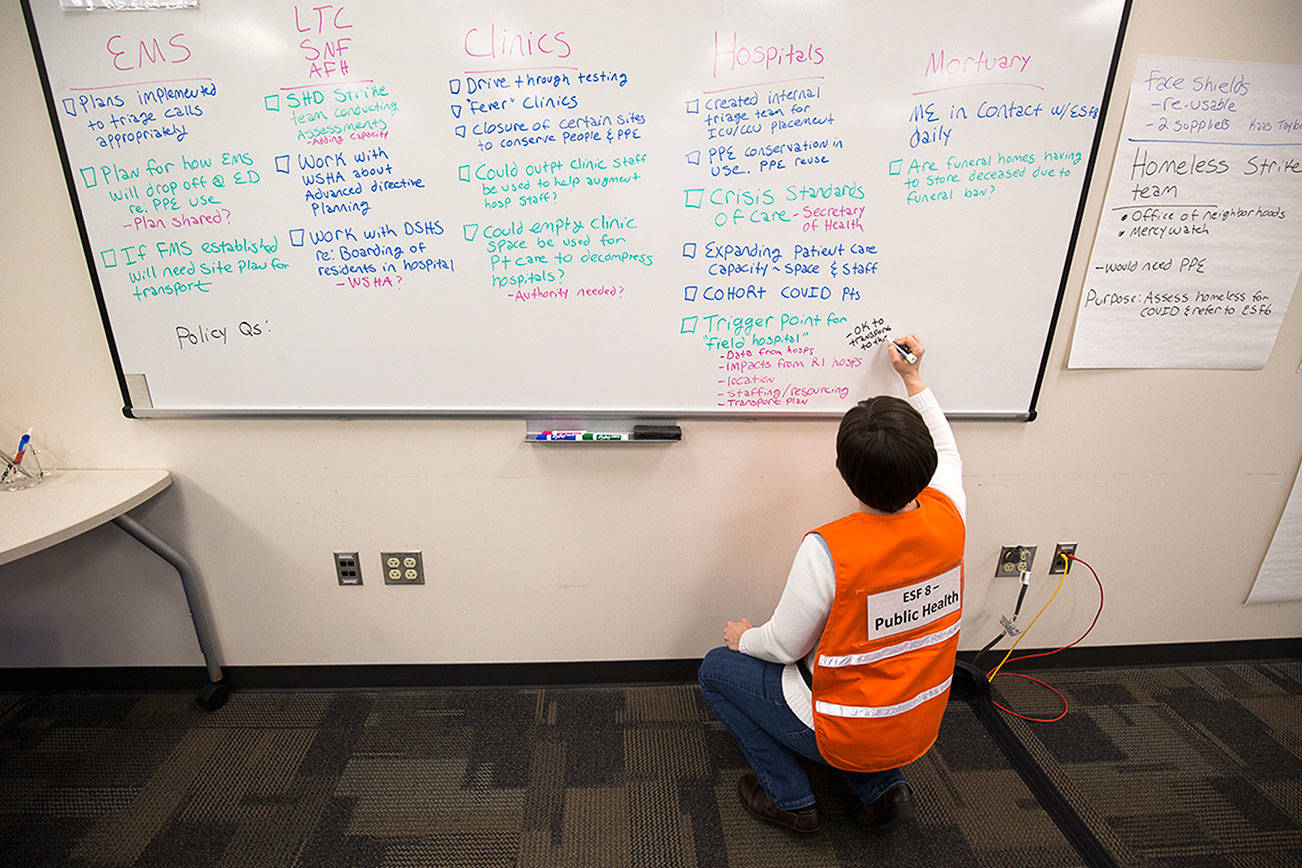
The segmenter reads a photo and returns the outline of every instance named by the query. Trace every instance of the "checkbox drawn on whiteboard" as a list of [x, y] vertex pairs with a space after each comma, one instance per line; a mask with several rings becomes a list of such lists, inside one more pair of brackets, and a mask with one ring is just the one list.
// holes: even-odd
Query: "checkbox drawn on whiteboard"
[[694, 316], [683, 317], [681, 321], [680, 334], [695, 334], [699, 320], [699, 316], [693, 315]]

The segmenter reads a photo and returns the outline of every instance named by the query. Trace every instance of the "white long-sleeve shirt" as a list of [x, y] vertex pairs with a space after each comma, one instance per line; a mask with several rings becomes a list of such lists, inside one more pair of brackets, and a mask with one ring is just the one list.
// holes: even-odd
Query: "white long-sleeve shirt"
[[[813, 729], [812, 694], [795, 664], [803, 657], [812, 672], [819, 642], [835, 595], [836, 581], [834, 567], [826, 543], [818, 533], [809, 533], [798, 549], [779, 602], [768, 622], [743, 632], [739, 645], [740, 652], [771, 662], [786, 664], [782, 680], [784, 697], [795, 715]], [[930, 431], [937, 454], [937, 468], [929, 485], [948, 496], [965, 519], [965, 497], [962, 484], [962, 463], [953, 433], [931, 389], [906, 399], [922, 416]]]

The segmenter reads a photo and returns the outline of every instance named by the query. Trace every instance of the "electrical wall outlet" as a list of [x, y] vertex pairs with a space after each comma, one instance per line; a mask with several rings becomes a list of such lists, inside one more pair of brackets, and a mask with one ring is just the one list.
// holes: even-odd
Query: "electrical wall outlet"
[[397, 552], [381, 552], [380, 557], [385, 583], [390, 584], [413, 585], [424, 584], [424, 575], [421, 551], [399, 551]]
[[995, 577], [1020, 577], [1021, 572], [1030, 570], [1033, 563], [1036, 550], [1035, 546], [1014, 546], [1002, 546], [996, 568]]
[[1049, 571], [1049, 575], [1058, 575], [1070, 572], [1070, 561], [1063, 558], [1063, 554], [1070, 555], [1074, 555], [1077, 549], [1077, 543], [1073, 542], [1067, 543], [1058, 543], [1055, 548], [1053, 559], [1050, 565]]
[[363, 584], [358, 552], [333, 552], [338, 584], [344, 586], [359, 585]]

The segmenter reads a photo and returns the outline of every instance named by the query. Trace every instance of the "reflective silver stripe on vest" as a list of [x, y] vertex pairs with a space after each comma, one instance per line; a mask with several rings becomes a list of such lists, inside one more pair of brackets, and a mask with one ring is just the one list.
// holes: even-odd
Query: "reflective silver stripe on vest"
[[941, 631], [866, 653], [840, 656], [819, 655], [818, 665], [829, 668], [836, 668], [869, 664], [887, 658], [944, 642], [958, 634], [960, 627], [960, 621]]
[[853, 718], [880, 718], [894, 716], [907, 712], [924, 703], [942, 694], [949, 689], [952, 679], [951, 675], [940, 684], [921, 693], [899, 704], [888, 706], [849, 706], [820, 701], [814, 704], [817, 712], [831, 716]]

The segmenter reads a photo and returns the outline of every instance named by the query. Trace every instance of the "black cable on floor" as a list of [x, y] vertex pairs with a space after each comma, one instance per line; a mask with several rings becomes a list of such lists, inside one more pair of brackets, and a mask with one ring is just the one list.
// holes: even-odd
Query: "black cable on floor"
[[1022, 743], [1018, 739], [994, 705], [990, 693], [990, 685], [984, 673], [970, 664], [960, 661], [956, 665], [953, 683], [953, 695], [965, 699], [1039, 803], [1087, 865], [1099, 868], [1116, 868], [1117, 863], [1076, 813]]

